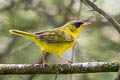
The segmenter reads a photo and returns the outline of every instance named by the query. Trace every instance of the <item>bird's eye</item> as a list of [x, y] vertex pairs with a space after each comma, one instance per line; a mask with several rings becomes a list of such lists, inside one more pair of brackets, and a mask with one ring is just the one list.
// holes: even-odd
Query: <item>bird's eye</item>
[[73, 24], [76, 28], [81, 27], [79, 26], [83, 24], [83, 22], [76, 22]]

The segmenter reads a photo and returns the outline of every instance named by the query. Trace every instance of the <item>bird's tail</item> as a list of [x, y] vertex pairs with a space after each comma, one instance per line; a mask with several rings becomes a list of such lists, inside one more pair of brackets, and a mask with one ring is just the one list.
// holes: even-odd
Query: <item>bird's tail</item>
[[30, 33], [18, 30], [9, 30], [10, 33], [20, 36], [23, 36], [31, 38], [37, 37], [35, 36], [37, 35]]

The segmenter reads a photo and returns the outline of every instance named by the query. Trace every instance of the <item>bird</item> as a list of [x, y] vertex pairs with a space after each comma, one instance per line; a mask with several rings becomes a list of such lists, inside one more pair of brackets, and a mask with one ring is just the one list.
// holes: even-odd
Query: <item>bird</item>
[[61, 55], [64, 51], [73, 46], [81, 29], [85, 26], [87, 26], [87, 25], [91, 23], [89, 22], [82, 22], [78, 20], [73, 20], [66, 23], [66, 24], [60, 27], [46, 30], [44, 30], [37, 32], [32, 33], [26, 32], [20, 30], [12, 29], [8, 31], [12, 34], [14, 34], [20, 36], [24, 36], [32, 39], [41, 49], [42, 56], [43, 60], [43, 67], [46, 63], [44, 56], [44, 53], [47, 52], [52, 53], [56, 53], [58, 57], [59, 58], [60, 58], [66, 61], [71, 64], [72, 64], [72, 61], [71, 61], [67, 59], [62, 57]]

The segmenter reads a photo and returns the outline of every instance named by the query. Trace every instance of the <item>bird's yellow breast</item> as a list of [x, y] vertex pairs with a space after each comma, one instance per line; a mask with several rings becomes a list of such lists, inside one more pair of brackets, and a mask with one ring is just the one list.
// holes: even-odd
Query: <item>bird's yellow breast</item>
[[73, 45], [75, 41], [67, 42], [61, 42], [57, 43], [53, 42], [49, 42], [37, 40], [34, 40], [41, 48], [48, 52], [53, 53], [57, 53], [55, 54], [61, 53], [69, 48]]

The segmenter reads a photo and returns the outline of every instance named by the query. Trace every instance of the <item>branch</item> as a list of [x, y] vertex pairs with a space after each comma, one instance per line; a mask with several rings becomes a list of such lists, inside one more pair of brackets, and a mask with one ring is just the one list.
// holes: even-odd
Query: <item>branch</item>
[[118, 21], [114, 20], [116, 19], [114, 18], [109, 14], [103, 10], [99, 7], [97, 5], [94, 1], [93, 3], [92, 0], [85, 0], [93, 9], [105, 17], [116, 29], [120, 34], [120, 23], [119, 25]]
[[67, 64], [46, 64], [46, 65], [43, 69], [43, 65], [41, 64], [0, 64], [0, 75], [16, 74], [55, 74], [59, 71], [60, 74], [68, 74], [72, 73], [70, 74], [86, 73], [90, 73], [103, 72], [117, 72], [120, 65], [120, 63], [118, 62], [86, 62], [84, 63], [75, 63], [71, 65]]

